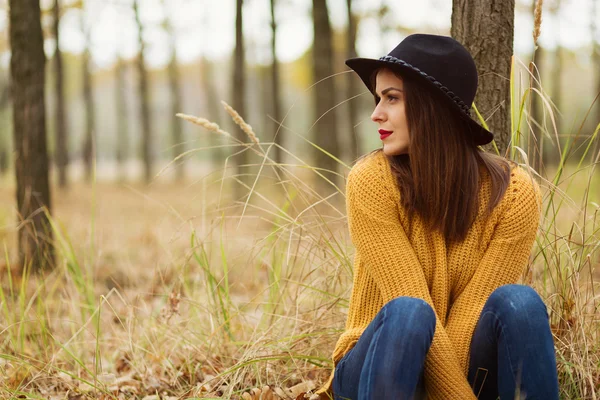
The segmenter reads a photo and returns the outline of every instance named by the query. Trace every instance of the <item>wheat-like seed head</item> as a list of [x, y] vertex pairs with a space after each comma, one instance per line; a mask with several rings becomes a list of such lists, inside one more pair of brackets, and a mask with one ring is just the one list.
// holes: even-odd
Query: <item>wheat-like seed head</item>
[[534, 25], [533, 34], [534, 46], [537, 46], [537, 42], [541, 32], [542, 14], [542, 12], [543, 0], [535, 0], [536, 4], [534, 10]]
[[204, 118], [194, 116], [181, 113], [177, 113], [176, 116], [194, 124], [202, 127], [210, 131], [214, 132], [228, 136], [232, 136], [230, 134], [220, 129], [219, 125], [208, 120]]
[[254, 143], [259, 144], [259, 140], [256, 135], [253, 131], [252, 127], [244, 121], [242, 117], [229, 105], [225, 101], [221, 101], [221, 102], [225, 109], [230, 115], [236, 124], [240, 126], [240, 127], [250, 138]]

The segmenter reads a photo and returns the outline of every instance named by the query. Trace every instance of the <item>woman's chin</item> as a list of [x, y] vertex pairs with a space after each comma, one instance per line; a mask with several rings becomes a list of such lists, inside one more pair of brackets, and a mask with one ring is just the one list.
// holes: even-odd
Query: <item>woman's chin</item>
[[383, 153], [387, 156], [393, 156], [397, 155], [406, 154], [408, 153], [408, 149], [404, 147], [391, 146], [383, 144]]

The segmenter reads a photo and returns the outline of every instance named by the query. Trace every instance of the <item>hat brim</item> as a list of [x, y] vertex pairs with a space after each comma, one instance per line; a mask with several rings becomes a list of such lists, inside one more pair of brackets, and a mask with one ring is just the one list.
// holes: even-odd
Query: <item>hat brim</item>
[[[383, 60], [364, 58], [352, 58], [345, 61], [346, 65], [356, 72], [370, 92], [374, 94], [374, 90], [370, 82], [373, 72], [378, 69], [384, 67], [403, 72], [421, 82], [434, 88], [439, 89], [432, 81], [424, 77], [422, 73], [410, 67], [401, 64], [393, 63]], [[458, 113], [467, 124], [470, 131], [470, 136], [476, 145], [484, 145], [489, 143], [494, 139], [494, 134], [480, 125], [468, 115], [464, 113], [458, 105], [448, 97], [444, 96], [447, 101]]]

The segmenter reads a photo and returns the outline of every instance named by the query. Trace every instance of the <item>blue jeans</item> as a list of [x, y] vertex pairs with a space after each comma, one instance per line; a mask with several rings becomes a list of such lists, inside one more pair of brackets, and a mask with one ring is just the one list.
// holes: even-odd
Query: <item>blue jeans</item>
[[[558, 399], [558, 383], [553, 340], [544, 303], [531, 287], [520, 285], [505, 285], [495, 290], [488, 299], [482, 311], [471, 342], [468, 379], [479, 399], [514, 399], [517, 392], [528, 399], [538, 399], [551, 400]], [[398, 297], [385, 304], [363, 333], [356, 344], [337, 364], [333, 382], [334, 398], [358, 400], [371, 399], [405, 399], [424, 398], [423, 365], [435, 331], [435, 315], [433, 310], [424, 300], [408, 297]]]

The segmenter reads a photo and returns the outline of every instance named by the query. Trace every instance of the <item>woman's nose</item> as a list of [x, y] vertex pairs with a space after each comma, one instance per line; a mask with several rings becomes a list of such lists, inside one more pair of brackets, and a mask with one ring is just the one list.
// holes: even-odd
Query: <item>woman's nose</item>
[[379, 106], [376, 106], [371, 116], [372, 121], [377, 122], [381, 122], [385, 120], [385, 114], [381, 109]]

